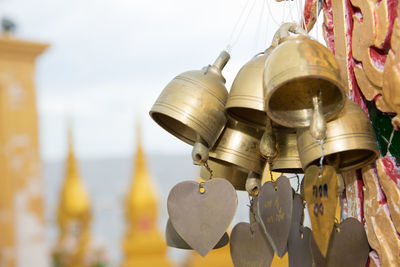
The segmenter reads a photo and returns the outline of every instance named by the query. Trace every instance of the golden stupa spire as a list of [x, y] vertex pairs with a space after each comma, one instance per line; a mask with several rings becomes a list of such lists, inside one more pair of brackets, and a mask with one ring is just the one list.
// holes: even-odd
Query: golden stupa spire
[[158, 212], [157, 207], [157, 201], [155, 187], [148, 171], [145, 156], [143, 150], [139, 124], [137, 127], [137, 147], [134, 171], [133, 176], [133, 180], [126, 199], [126, 210], [127, 220], [135, 226], [139, 227], [145, 217], [148, 220], [147, 223], [156, 224]]
[[132, 183], [125, 200], [126, 222], [126, 230], [122, 244], [124, 252], [124, 259], [122, 266], [130, 267], [131, 266], [153, 266], [151, 267], [173, 266], [167, 258], [166, 253], [167, 248], [164, 240], [157, 227], [157, 201], [155, 187], [150, 177], [146, 164], [145, 156], [143, 151], [140, 131], [140, 127], [137, 128], [137, 148]]
[[60, 261], [60, 266], [79, 267], [88, 266], [85, 264], [90, 242], [90, 234], [91, 214], [89, 198], [85, 188], [81, 180], [78, 169], [74, 151], [72, 133], [72, 128], [69, 124], [68, 129], [68, 154], [66, 163], [64, 183], [61, 190], [59, 204], [57, 214], [57, 220], [59, 228], [59, 234], [57, 244], [55, 250], [54, 257], [56, 261]]
[[87, 217], [90, 217], [90, 204], [88, 195], [81, 180], [78, 170], [74, 149], [73, 145], [72, 128], [71, 126], [68, 126], [68, 153], [65, 172], [65, 177], [63, 186], [61, 192], [58, 213], [58, 221], [60, 225], [68, 222], [66, 221], [77, 220], [82, 220]]

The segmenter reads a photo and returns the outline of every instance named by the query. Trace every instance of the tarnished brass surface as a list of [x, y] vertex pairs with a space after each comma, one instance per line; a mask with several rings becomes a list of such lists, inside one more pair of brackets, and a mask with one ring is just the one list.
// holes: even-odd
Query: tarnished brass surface
[[229, 115], [237, 120], [260, 126], [265, 126], [266, 114], [264, 106], [263, 71], [264, 72], [265, 61], [273, 48], [269, 48], [264, 52], [257, 55], [242, 67], [238, 73], [232, 85], [226, 105], [226, 110]]
[[289, 173], [303, 173], [303, 171], [298, 151], [297, 147], [296, 134], [296, 130], [291, 128], [286, 128], [280, 127], [278, 128], [274, 128], [274, 133], [276, 137], [277, 143], [277, 156], [273, 159], [272, 164], [272, 171], [278, 172]]
[[222, 130], [226, 122], [225, 111], [225, 105], [228, 94], [225, 84], [225, 80], [221, 73], [221, 71], [229, 59], [229, 54], [223, 51], [213, 65], [203, 68], [203, 70], [197, 70], [185, 72], [174, 78], [165, 88], [158, 98], [150, 111], [151, 117], [162, 127], [169, 132], [185, 142], [193, 145], [199, 137], [203, 138], [206, 142], [208, 147], [212, 147]]
[[[213, 172], [213, 177], [223, 178], [227, 180], [234, 186], [236, 190], [245, 190], [245, 185], [248, 173], [241, 170], [233, 165], [230, 165], [225, 162], [221, 162], [215, 159], [209, 159], [207, 163], [209, 167]], [[202, 165], [200, 172], [200, 177], [205, 180], [210, 180], [210, 174], [208, 170]]]
[[[366, 115], [358, 105], [349, 100], [347, 100], [344, 108], [335, 120], [327, 123], [327, 137], [324, 143], [324, 154], [327, 162], [332, 162], [339, 161], [338, 166], [338, 170], [342, 171], [346, 171], [362, 167], [374, 161], [379, 155], [378, 147], [375, 135], [370, 121]], [[313, 139], [310, 134], [309, 129], [297, 129], [297, 141], [298, 149], [303, 169], [305, 169], [311, 164], [317, 164], [321, 156], [321, 150], [320, 143]]]
[[311, 39], [303, 35], [299, 35], [295, 38], [288, 38], [272, 51], [267, 60], [264, 73], [265, 107], [266, 111], [271, 119], [275, 122], [286, 127], [296, 128], [309, 126], [313, 111], [313, 105], [312, 98], [319, 95], [322, 102], [322, 113], [327, 121], [331, 120], [342, 108], [344, 103], [345, 97], [341, 80], [339, 67], [334, 56], [328, 49], [318, 42]]
[[252, 127], [241, 122], [229, 119], [224, 129], [215, 145], [212, 149], [209, 156], [212, 159], [216, 159], [229, 165], [234, 165], [243, 169], [243, 171], [252, 171], [261, 175], [265, 164], [265, 160], [260, 153], [260, 142], [263, 132], [261, 128]]

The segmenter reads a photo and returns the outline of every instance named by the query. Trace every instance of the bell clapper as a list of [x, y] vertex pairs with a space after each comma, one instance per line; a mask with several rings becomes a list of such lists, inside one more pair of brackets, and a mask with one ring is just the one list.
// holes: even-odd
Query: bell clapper
[[196, 165], [200, 165], [200, 166], [204, 165], [207, 160], [208, 160], [209, 154], [209, 149], [204, 140], [200, 137], [198, 137], [197, 140], [194, 145], [192, 151], [192, 155], [193, 163]]
[[250, 172], [246, 180], [246, 182], [245, 186], [246, 190], [251, 197], [253, 197], [257, 196], [260, 190], [261, 186], [261, 179], [259, 174], [252, 172]]
[[324, 139], [326, 134], [326, 121], [323, 115], [322, 110], [322, 104], [318, 96], [314, 96], [312, 100], [313, 100], [313, 112], [310, 124], [310, 132], [313, 138], [320, 140]]
[[341, 195], [345, 188], [344, 180], [341, 174], [337, 173], [337, 179], [338, 177], [337, 184], [337, 192], [339, 196]]
[[272, 159], [276, 156], [277, 152], [276, 145], [276, 138], [273, 132], [271, 122], [268, 118], [265, 128], [265, 130], [261, 139], [260, 146], [260, 152], [262, 156], [268, 159]]

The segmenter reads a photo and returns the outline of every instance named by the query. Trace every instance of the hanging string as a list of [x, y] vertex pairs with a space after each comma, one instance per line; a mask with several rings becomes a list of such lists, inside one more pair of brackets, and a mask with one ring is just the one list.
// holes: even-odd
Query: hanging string
[[289, 2], [289, 9], [290, 13], [289, 11], [290, 15], [290, 20], [291, 22], [295, 22], [294, 18], [293, 17], [292, 9], [293, 9], [291, 2], [290, 0]]
[[[270, 29], [269, 21], [270, 15], [269, 17], [267, 13], [266, 15], [266, 24], [264, 36], [264, 47], [268, 47], [268, 41], [269, 43], [268, 37], [269, 27]], [[268, 5], [268, 0], [264, 0], [264, 4], [267, 5]], [[266, 12], [265, 10], [264, 12]]]
[[275, 19], [273, 14], [272, 13], [270, 4], [268, 3], [267, 5], [269, 13], [269, 14], [271, 17], [276, 26], [280, 26], [282, 24], [276, 21], [278, 20]]
[[319, 11], [319, 0], [315, 0], [317, 1], [316, 6], [316, 20], [314, 26], [316, 33], [316, 40], [319, 41], [318, 29], [319, 27], [318, 23]]
[[[374, 127], [375, 133], [388, 145], [388, 149], [387, 150], [388, 152], [390, 147], [394, 153], [399, 154], [400, 154], [400, 150], [395, 146], [391, 146], [391, 142], [382, 134], [379, 128], [378, 128], [373, 124], [372, 123], [373, 129]], [[395, 133], [394, 131], [392, 132], [393, 136], [392, 138], [394, 137], [394, 133]], [[388, 117], [390, 117], [389, 115]]]
[[236, 31], [240, 21], [241, 21], [242, 17], [243, 17], [244, 13], [247, 8], [249, 4], [250, 0], [247, 0], [245, 5], [240, 14], [237, 20], [229, 38], [228, 45], [226, 50], [227, 50], [229, 53], [232, 47], [232, 43], [234, 34]]
[[300, 0], [300, 20], [299, 24], [304, 24], [302, 25], [304, 29], [308, 34], [307, 24], [306, 26], [306, 24], [304, 14], [304, 5], [303, 0]]
[[287, 1], [284, 1], [282, 12], [282, 17], [281, 15], [282, 20], [280, 24], [281, 24], [285, 23], [286, 11], [286, 7], [287, 9], [286, 4], [287, 6]]
[[256, 31], [253, 45], [253, 49], [251, 50], [256, 50], [259, 39], [259, 38], [261, 31], [261, 27], [263, 19], [265, 6], [265, 1], [262, 2], [262, 7], [259, 15], [259, 19]]
[[[235, 26], [230, 39], [229, 43], [227, 47], [227, 51], [230, 52], [231, 52], [232, 48], [236, 45], [240, 38], [246, 25], [253, 10], [256, 2], [256, 0], [253, 0], [253, 4], [251, 6], [243, 23], [241, 28], [240, 28], [239, 32], [234, 40], [233, 39], [234, 32], [236, 31], [237, 26]], [[236, 25], [239, 25], [239, 22], [244, 14], [244, 12], [247, 8], [248, 4], [250, 0], [247, 0], [246, 6], [245, 7], [242, 11], [241, 15]]]
[[389, 139], [389, 143], [387, 149], [386, 155], [389, 153], [391, 152], [389, 150], [392, 144], [392, 142], [394, 135], [395, 129], [393, 126], [393, 129]]

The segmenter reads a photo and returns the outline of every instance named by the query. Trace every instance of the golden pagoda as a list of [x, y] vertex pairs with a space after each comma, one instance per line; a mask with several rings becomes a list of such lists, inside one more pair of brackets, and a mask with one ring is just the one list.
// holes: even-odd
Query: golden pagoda
[[126, 232], [122, 244], [124, 255], [124, 259], [121, 266], [128, 267], [142, 266], [161, 267], [173, 266], [168, 259], [166, 254], [167, 248], [165, 241], [162, 236], [157, 227], [157, 223], [158, 211], [155, 187], [151, 179], [147, 168], [139, 131], [138, 129], [138, 136], [136, 156], [135, 169], [132, 183], [125, 200]]
[[59, 234], [54, 254], [54, 259], [58, 266], [79, 267], [88, 266], [87, 259], [91, 238], [91, 233], [90, 229], [91, 223], [91, 209], [88, 195], [81, 180], [77, 166], [73, 145], [71, 128], [69, 126], [68, 133], [68, 155], [66, 165], [66, 170], [64, 183], [61, 190], [60, 198], [57, 215], [57, 221], [59, 228]]

